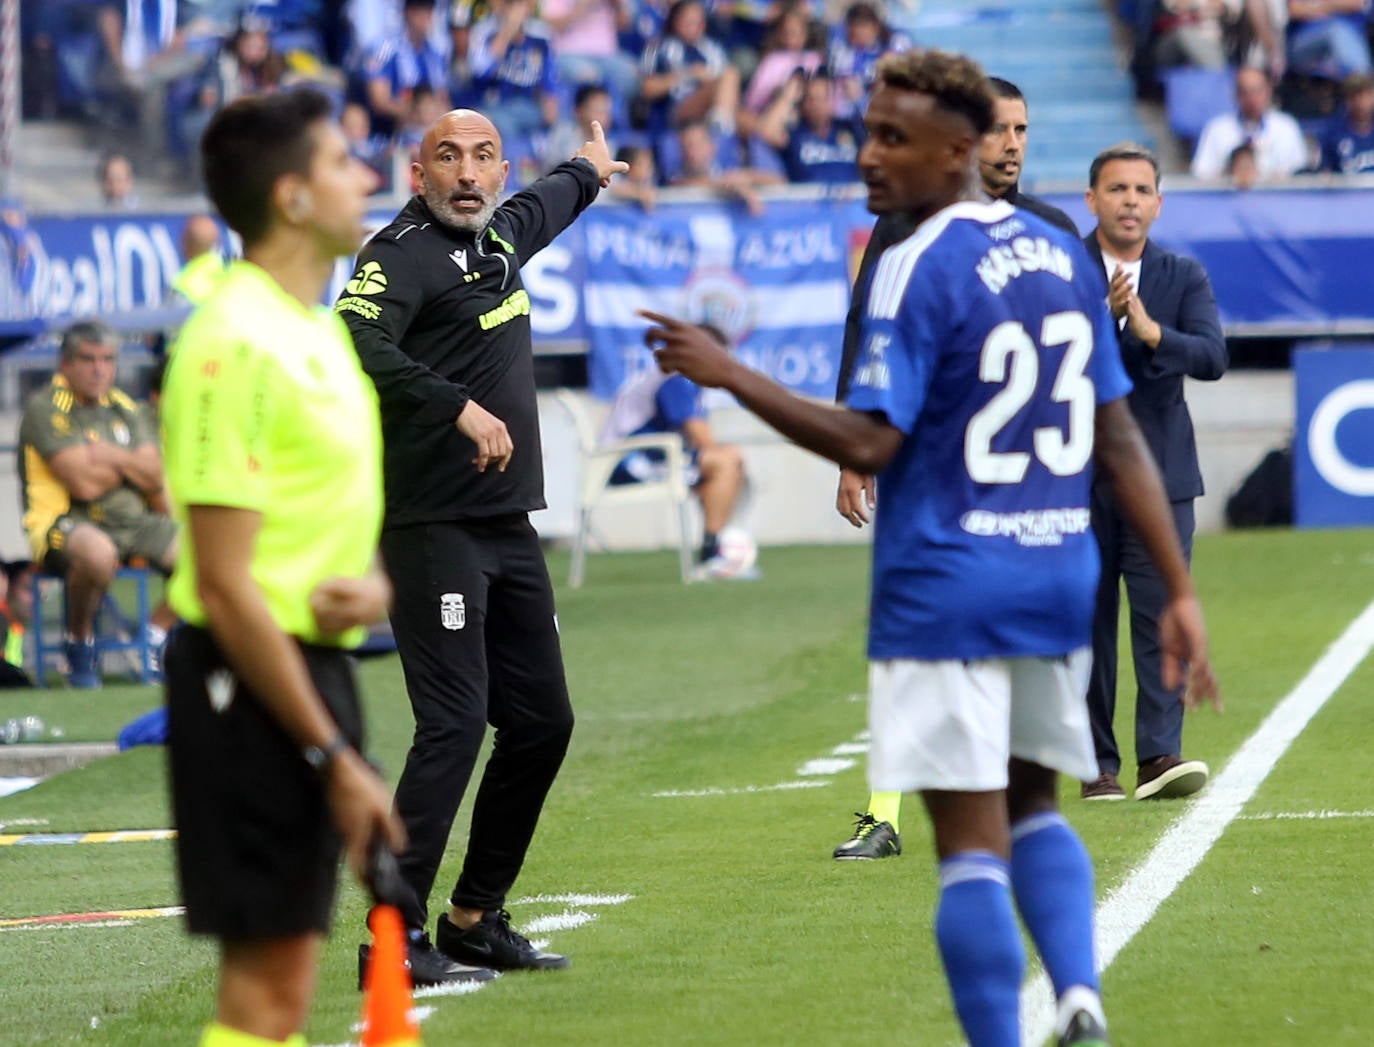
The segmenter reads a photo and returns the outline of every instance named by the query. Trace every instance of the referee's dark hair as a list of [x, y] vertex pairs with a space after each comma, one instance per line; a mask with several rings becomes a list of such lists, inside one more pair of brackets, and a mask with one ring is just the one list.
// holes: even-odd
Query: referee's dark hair
[[1153, 167], [1156, 189], [1160, 182], [1160, 166], [1156, 155], [1146, 147], [1135, 142], [1125, 141], [1112, 146], [1099, 153], [1090, 164], [1089, 188], [1096, 188], [1102, 170], [1107, 163], [1114, 160], [1138, 160], [1147, 162]]
[[1003, 78], [995, 76], [987, 76], [989, 87], [995, 98], [1025, 101], [1024, 95], [1017, 85]]
[[59, 353], [61, 362], [70, 362], [83, 345], [115, 345], [119, 344], [111, 328], [96, 320], [84, 320], [71, 324], [62, 334]]
[[986, 76], [978, 64], [966, 56], [936, 49], [922, 49], [889, 54], [880, 59], [876, 68], [877, 82], [894, 88], [928, 94], [934, 98], [937, 108], [966, 117], [978, 137], [986, 134], [993, 124], [993, 95]]
[[201, 156], [207, 195], [226, 222], [249, 247], [262, 239], [270, 227], [272, 206], [271, 191], [278, 179], [287, 174], [307, 176], [316, 146], [315, 137], [308, 133], [311, 125], [331, 117], [332, 105], [326, 95], [306, 87], [276, 94], [240, 98], [219, 111], [211, 120], [201, 139]]

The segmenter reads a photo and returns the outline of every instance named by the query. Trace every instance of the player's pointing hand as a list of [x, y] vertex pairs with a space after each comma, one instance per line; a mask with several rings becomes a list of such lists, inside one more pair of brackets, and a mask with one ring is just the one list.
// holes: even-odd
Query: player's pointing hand
[[584, 144], [575, 156], [588, 159], [594, 165], [601, 180], [601, 186], [606, 189], [609, 185], [611, 175], [628, 173], [629, 166], [626, 162], [613, 159], [610, 153], [601, 124], [593, 119], [592, 124], [592, 139]]
[[711, 334], [697, 325], [646, 310], [638, 310], [639, 314], [655, 325], [645, 332], [644, 343], [654, 353], [660, 369], [666, 373], [680, 373], [701, 386], [718, 388], [727, 384], [732, 370], [739, 365]]

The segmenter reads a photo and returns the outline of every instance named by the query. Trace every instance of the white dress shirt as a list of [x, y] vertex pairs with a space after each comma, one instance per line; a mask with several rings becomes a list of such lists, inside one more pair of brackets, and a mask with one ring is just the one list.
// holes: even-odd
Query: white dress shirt
[[1199, 179], [1219, 179], [1225, 176], [1231, 152], [1249, 140], [1254, 146], [1259, 177], [1263, 179], [1277, 179], [1289, 176], [1308, 164], [1309, 152], [1303, 133], [1297, 121], [1289, 114], [1270, 108], [1258, 123], [1243, 122], [1238, 113], [1221, 113], [1207, 122], [1199, 139], [1190, 172]]
[[[1142, 259], [1137, 259], [1130, 262], [1125, 262], [1103, 251], [1103, 258], [1109, 286], [1118, 269], [1124, 269], [1133, 292], [1138, 295], [1139, 291]], [[1118, 329], [1124, 329], [1128, 318], [1124, 315], [1117, 319]]]

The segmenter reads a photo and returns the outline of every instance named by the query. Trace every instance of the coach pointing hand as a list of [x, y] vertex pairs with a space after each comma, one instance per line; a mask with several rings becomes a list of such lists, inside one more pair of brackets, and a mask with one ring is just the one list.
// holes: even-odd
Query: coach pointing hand
[[[461, 108], [445, 114], [427, 132], [411, 171], [419, 192], [359, 254], [359, 274], [336, 304], [379, 395], [383, 420], [386, 509], [381, 548], [396, 589], [391, 618], [417, 728], [394, 801], [412, 844], [399, 863], [410, 897], [404, 905], [412, 976], [418, 985], [479, 979], [483, 968], [522, 969], [568, 966], [567, 958], [536, 949], [512, 927], [505, 907], [570, 739], [573, 716], [562, 664], [551, 583], [528, 512], [545, 507], [530, 325], [531, 303], [519, 270], [587, 207], [612, 176], [628, 168], [610, 157], [600, 126], [576, 156], [501, 204], [509, 169], [498, 132], [487, 116]], [[463, 869], [438, 920], [435, 944], [426, 933], [429, 896], [445, 853], [451, 826], [476, 764], [487, 724], [495, 726], [495, 744], [476, 797]]]

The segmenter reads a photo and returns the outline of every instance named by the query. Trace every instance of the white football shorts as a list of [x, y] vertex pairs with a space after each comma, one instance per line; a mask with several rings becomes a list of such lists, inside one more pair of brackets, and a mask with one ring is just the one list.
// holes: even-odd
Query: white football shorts
[[869, 671], [870, 785], [874, 791], [991, 791], [1007, 788], [1007, 762], [1012, 755], [1088, 782], [1099, 775], [1085, 697], [1092, 651], [1085, 646], [1063, 657], [1028, 657], [967, 662], [900, 659], [871, 662]]

